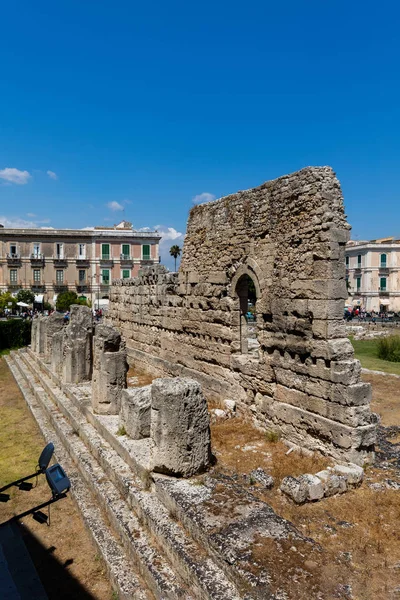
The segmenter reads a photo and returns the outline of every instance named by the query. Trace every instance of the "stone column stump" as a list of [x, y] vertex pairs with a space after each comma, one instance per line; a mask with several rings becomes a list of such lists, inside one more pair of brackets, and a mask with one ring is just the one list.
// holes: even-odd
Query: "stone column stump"
[[92, 375], [92, 350], [93, 322], [92, 311], [88, 306], [72, 305], [70, 312], [70, 322], [64, 330], [63, 351], [64, 362], [62, 372], [62, 379], [63, 383], [79, 383], [89, 381]]
[[132, 387], [122, 391], [120, 417], [119, 421], [120, 427], [125, 429], [126, 433], [133, 439], [140, 439], [150, 437], [151, 405], [151, 385], [138, 388]]
[[122, 391], [127, 387], [126, 376], [128, 369], [126, 354], [125, 343], [122, 341], [120, 333], [114, 328], [106, 325], [97, 325], [95, 331], [93, 351], [92, 405], [94, 412], [100, 414], [109, 414], [116, 415], [120, 413]]
[[188, 477], [203, 471], [209, 466], [211, 458], [211, 449], [209, 419], [206, 400], [202, 392], [200, 384], [196, 381], [188, 378], [167, 378], [155, 380], [152, 384], [151, 427], [152, 449], [152, 469], [157, 472], [184, 477]]

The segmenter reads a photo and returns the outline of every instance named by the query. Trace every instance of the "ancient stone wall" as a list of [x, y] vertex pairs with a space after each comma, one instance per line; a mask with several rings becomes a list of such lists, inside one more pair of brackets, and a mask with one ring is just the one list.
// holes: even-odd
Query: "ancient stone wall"
[[[190, 213], [179, 275], [169, 273], [162, 267], [144, 269], [136, 279], [113, 281], [108, 322], [119, 328], [126, 340], [129, 361], [158, 375], [176, 375], [193, 377], [201, 383], [208, 397], [233, 398], [264, 427], [280, 431], [284, 438], [296, 444], [360, 463], [372, 456], [376, 425], [370, 411], [370, 386], [360, 382], [360, 364], [354, 358], [351, 344], [345, 336], [343, 309], [347, 295], [345, 277], [345, 245], [349, 235], [339, 183], [330, 167], [310, 168], [192, 209]], [[253, 281], [257, 298], [255, 306], [257, 338], [250, 347], [247, 317], [248, 277]]]

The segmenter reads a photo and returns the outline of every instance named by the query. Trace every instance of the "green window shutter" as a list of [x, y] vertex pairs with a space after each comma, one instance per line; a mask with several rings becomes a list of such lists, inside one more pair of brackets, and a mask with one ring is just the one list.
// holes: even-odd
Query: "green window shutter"
[[110, 274], [108, 269], [104, 269], [103, 271], [102, 269], [102, 280], [103, 284], [108, 285], [110, 281]]
[[150, 245], [142, 245], [142, 256], [143, 260], [149, 260], [150, 258]]
[[102, 244], [102, 259], [107, 260], [110, 258], [110, 245], [108, 244]]
[[380, 261], [380, 266], [385, 268], [386, 266], [387, 261], [387, 257], [386, 254], [381, 254]]
[[122, 270], [122, 278], [129, 278], [130, 276], [130, 271], [129, 269], [125, 270], [126, 269]]
[[382, 278], [380, 278], [380, 287], [381, 291], [386, 291], [386, 278], [384, 277]]
[[130, 245], [128, 244], [123, 244], [122, 247], [122, 253], [125, 259], [130, 257]]
[[357, 290], [360, 290], [361, 286], [361, 279], [359, 276], [357, 279]]

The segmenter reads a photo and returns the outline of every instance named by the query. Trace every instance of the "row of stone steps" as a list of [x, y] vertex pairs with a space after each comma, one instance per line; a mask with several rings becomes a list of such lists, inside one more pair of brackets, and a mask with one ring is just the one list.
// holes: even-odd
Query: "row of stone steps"
[[42, 361], [33, 353], [20, 352], [12, 355], [11, 359], [22, 374], [37, 400], [48, 415], [58, 435], [72, 457], [88, 487], [94, 491], [98, 503], [106, 512], [112, 526], [127, 551], [140, 567], [140, 571], [156, 597], [163, 598], [237, 599], [241, 597], [234, 583], [208, 555], [198, 543], [194, 541], [173, 517], [154, 492], [144, 489], [148, 483], [142, 461], [137, 462], [123, 444], [90, 409], [90, 401], [82, 401], [73, 392], [73, 386], [65, 386], [61, 391], [56, 377]]
[[25, 399], [30, 410], [47, 442], [51, 441], [55, 444], [57, 460], [64, 466], [71, 482], [71, 493], [77, 503], [85, 523], [102, 558], [107, 569], [112, 584], [117, 588], [120, 599], [150, 600], [154, 596], [145, 592], [146, 585], [140, 575], [136, 570], [118, 541], [93, 496], [83, 481], [76, 466], [62, 443], [41, 403], [36, 398], [21, 371], [13, 353], [5, 359]]

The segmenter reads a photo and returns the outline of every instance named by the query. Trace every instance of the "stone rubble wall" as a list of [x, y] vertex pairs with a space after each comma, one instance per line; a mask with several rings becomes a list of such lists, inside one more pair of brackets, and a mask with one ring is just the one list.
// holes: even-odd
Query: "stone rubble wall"
[[[344, 213], [342, 193], [336, 176], [329, 167], [310, 168], [194, 208], [190, 213], [179, 274], [168, 273], [162, 265], [143, 269], [135, 279], [113, 281], [107, 322], [118, 328], [127, 341], [128, 359], [136, 365], [158, 376], [170, 375], [191, 377], [199, 381], [209, 398], [234, 398], [240, 409], [252, 415], [258, 425], [279, 432], [289, 442], [361, 464], [372, 459], [377, 424], [370, 410], [371, 388], [360, 381], [360, 363], [354, 359], [352, 346], [346, 336], [343, 318], [344, 301], [347, 297], [345, 278], [345, 245], [349, 237], [349, 228]], [[251, 276], [257, 292], [256, 321], [259, 349], [250, 355], [243, 344], [243, 316], [240, 309], [239, 287], [244, 275]]]

